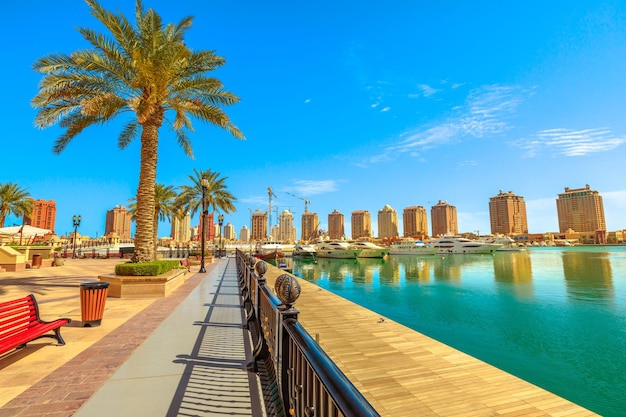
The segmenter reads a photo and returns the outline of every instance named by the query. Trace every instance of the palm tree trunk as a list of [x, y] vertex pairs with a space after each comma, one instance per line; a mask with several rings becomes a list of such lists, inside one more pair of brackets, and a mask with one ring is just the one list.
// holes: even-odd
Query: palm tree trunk
[[157, 255], [158, 241], [158, 224], [160, 211], [155, 209], [154, 217], [153, 222], [154, 235], [153, 240], [153, 247], [154, 253], [155, 259]]
[[161, 123], [147, 122], [142, 125], [140, 160], [140, 173], [136, 199], [137, 203], [136, 218], [136, 227], [134, 243], [135, 247], [134, 251], [133, 262], [148, 262], [155, 259], [154, 248], [154, 224], [156, 169], [158, 152], [158, 127]]

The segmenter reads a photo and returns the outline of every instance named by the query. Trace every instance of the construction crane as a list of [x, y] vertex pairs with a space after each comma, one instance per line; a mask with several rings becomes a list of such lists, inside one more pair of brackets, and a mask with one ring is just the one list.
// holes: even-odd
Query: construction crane
[[271, 185], [269, 188], [268, 186], [269, 206], [269, 214], [268, 223], [269, 221], [268, 233], [271, 233], [272, 221], [272, 198], [278, 198], [277, 196], [273, 191]]
[[303, 200], [305, 205], [304, 210], [305, 213], [308, 212], [308, 204], [310, 204], [310, 200], [307, 199], [293, 194], [288, 192], [286, 193], [296, 198]]

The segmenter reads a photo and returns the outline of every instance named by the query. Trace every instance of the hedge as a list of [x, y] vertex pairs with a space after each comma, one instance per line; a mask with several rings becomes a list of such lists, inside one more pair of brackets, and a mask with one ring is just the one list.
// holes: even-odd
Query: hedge
[[115, 274], [123, 276], [156, 276], [170, 271], [174, 269], [181, 268], [180, 262], [177, 260], [156, 260], [151, 262], [135, 263], [129, 262], [115, 265]]

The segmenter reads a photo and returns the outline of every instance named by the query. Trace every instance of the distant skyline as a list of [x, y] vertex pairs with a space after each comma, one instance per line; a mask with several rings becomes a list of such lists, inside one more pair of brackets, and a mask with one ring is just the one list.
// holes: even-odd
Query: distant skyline
[[[195, 133], [190, 136], [196, 159], [187, 158], [167, 128], [161, 129], [157, 181], [172, 186], [188, 185], [193, 169], [210, 169], [224, 175], [229, 191], [237, 197], [237, 213], [224, 215], [237, 231], [250, 223], [250, 212], [268, 210], [267, 186], [277, 194], [273, 206], [293, 211], [298, 239], [304, 202], [293, 195], [310, 200], [309, 211], [318, 213], [321, 229], [328, 229], [328, 214], [336, 209], [345, 215], [347, 235], [351, 211], [369, 210], [377, 234], [377, 211], [389, 204], [400, 216], [405, 206], [422, 205], [429, 211], [440, 199], [456, 207], [460, 232], [490, 232], [488, 203], [501, 189], [525, 197], [530, 233], [558, 231], [556, 198], [566, 188], [583, 188], [587, 184], [602, 195], [608, 231], [626, 228], [626, 152], [626, 3], [619, 1], [531, 1], [513, 6], [494, 1], [396, 2], [388, 4], [320, 1], [314, 4], [240, 2], [209, 4], [195, 0], [174, 2], [143, 0], [144, 8], [154, 8], [169, 23], [190, 15], [195, 17], [185, 43], [195, 49], [212, 49], [228, 61], [215, 75], [242, 101], [225, 110], [248, 139], [241, 142], [216, 128], [194, 121]], [[139, 165], [138, 142], [121, 151], [116, 144], [122, 121], [86, 130], [73, 140], [59, 157], [52, 154], [53, 141], [63, 132], [58, 127], [42, 130], [33, 127], [35, 112], [30, 105], [41, 77], [32, 70], [33, 62], [44, 55], [89, 47], [75, 28], [86, 27], [103, 31], [82, 0], [67, 0], [63, 5], [47, 2], [5, 4], [4, 38], [20, 40], [5, 45], [5, 62], [0, 68], [7, 93], [0, 105], [3, 130], [3, 162], [0, 166], [0, 182], [13, 182], [28, 190], [33, 198], [57, 201], [56, 233], [72, 232], [72, 215], [82, 215], [80, 232], [91, 236], [104, 233], [106, 211], [129, 202], [136, 192]], [[119, 9], [133, 21], [134, 1], [106, 0], [101, 2], [109, 11]], [[169, 236], [168, 222], [159, 225], [159, 236]], [[21, 224], [21, 220], [9, 215], [5, 225]], [[191, 226], [199, 224], [197, 213]]]

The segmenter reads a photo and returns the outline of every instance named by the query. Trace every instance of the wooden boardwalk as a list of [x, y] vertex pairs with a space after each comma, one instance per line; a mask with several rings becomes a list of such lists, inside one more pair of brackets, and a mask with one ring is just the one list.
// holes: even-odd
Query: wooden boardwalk
[[[313, 337], [318, 337], [320, 345], [382, 416], [396, 417], [433, 416], [471, 417], [476, 416], [592, 416], [596, 414], [545, 390], [386, 318], [381, 322], [381, 316], [303, 280], [299, 280], [303, 292], [294, 307], [300, 311], [299, 320]], [[273, 290], [275, 279], [285, 271], [269, 266], [266, 276], [268, 284]]]

